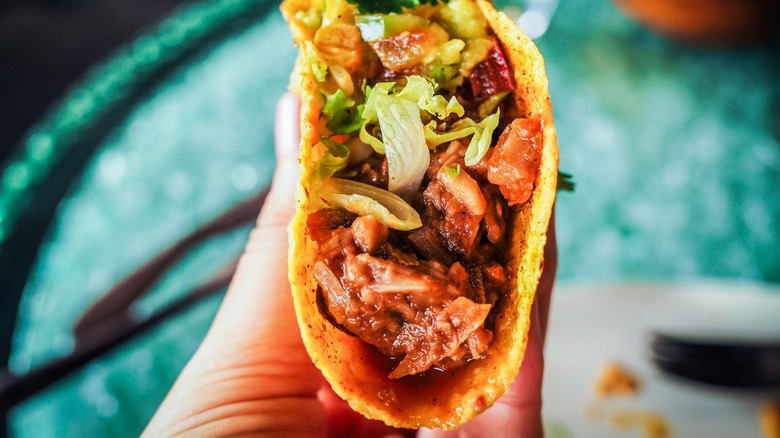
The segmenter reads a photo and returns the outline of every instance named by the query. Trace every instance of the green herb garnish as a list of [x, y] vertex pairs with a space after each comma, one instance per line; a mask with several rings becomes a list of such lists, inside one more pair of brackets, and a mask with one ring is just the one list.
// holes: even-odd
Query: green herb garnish
[[304, 44], [304, 52], [306, 61], [310, 64], [313, 74], [318, 82], [324, 82], [327, 76], [327, 70], [328, 66], [327, 63], [316, 48], [313, 42], [307, 40]]
[[[433, 5], [437, 4], [440, 0], [347, 0], [347, 2], [356, 5], [359, 12], [363, 14], [374, 14], [379, 13], [386, 14], [394, 12], [397, 13], [403, 13], [403, 8], [410, 9], [414, 9], [422, 5], [427, 4]], [[446, 4], [447, 0], [443, 0]]]
[[325, 126], [335, 134], [347, 134], [359, 130], [363, 124], [362, 111], [363, 104], [355, 107], [356, 102], [346, 97], [343, 91], [339, 89], [337, 92], [331, 95], [322, 92], [326, 99], [325, 104], [321, 112], [330, 118]]
[[445, 171], [450, 178], [454, 180], [455, 179], [456, 179], [459, 174], [461, 170], [461, 168], [460, 164], [457, 164], [457, 167], [451, 167], [445, 166]]
[[346, 167], [349, 157], [349, 148], [342, 144], [327, 138], [321, 138], [320, 142], [324, 145], [327, 150], [314, 166], [312, 173], [311, 179], [319, 183], [323, 182]]
[[563, 191], [574, 192], [576, 184], [573, 182], [573, 175], [558, 171], [557, 188], [558, 191]]

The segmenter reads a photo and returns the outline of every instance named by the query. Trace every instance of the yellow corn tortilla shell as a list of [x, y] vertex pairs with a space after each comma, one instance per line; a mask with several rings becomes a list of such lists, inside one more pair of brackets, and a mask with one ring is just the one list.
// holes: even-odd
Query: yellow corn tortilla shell
[[[317, 207], [309, 198], [312, 189], [308, 177], [316, 160], [314, 148], [318, 141], [318, 120], [322, 104], [317, 84], [307, 63], [300, 58], [292, 78], [291, 89], [298, 91], [302, 96], [301, 121], [300, 181], [297, 190], [297, 212], [290, 226], [290, 243], [289, 272], [295, 306], [303, 340], [312, 359], [337, 394], [347, 401], [352, 408], [367, 417], [381, 420], [390, 425], [404, 428], [435, 427], [453, 429], [487, 409], [504, 393], [517, 374], [526, 349], [532, 304], [543, 266], [543, 253], [548, 225], [556, 192], [558, 149], [543, 59], [532, 41], [515, 26], [514, 22], [486, 1], [476, 0], [506, 53], [516, 84], [514, 95], [517, 107], [523, 117], [541, 116], [543, 123], [544, 140], [539, 171], [531, 200], [513, 210], [514, 219], [511, 225], [511, 256], [508, 272], [516, 272], [511, 281], [513, 287], [497, 302], [493, 341], [481, 359], [470, 361], [467, 365], [430, 376], [409, 376], [390, 380], [387, 360], [375, 348], [335, 327], [321, 314], [316, 301], [317, 283], [311, 271], [317, 252], [316, 244], [306, 235], [306, 218]], [[286, 0], [290, 2], [307, 3], [307, 0]], [[299, 34], [295, 42], [302, 44]]]

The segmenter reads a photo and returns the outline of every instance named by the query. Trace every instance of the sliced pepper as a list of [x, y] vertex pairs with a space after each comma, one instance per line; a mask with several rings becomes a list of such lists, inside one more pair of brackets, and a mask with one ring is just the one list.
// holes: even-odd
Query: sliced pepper
[[480, 102], [488, 98], [499, 93], [514, 90], [514, 85], [512, 79], [512, 75], [505, 57], [497, 42], [494, 42], [490, 50], [486, 59], [475, 66], [471, 73], [470, 78], [471, 84], [475, 99]]
[[360, 31], [363, 40], [367, 42], [373, 42], [388, 38], [399, 34], [405, 31], [415, 31], [429, 26], [429, 21], [419, 16], [408, 14], [392, 14], [380, 14], [362, 15], [356, 17], [356, 24]]

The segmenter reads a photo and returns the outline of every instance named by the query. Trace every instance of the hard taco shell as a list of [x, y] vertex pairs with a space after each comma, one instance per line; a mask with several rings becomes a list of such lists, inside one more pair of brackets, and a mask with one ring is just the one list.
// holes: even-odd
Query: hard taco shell
[[[432, 427], [452, 429], [487, 409], [504, 393], [517, 374], [526, 349], [532, 304], [543, 266], [543, 253], [548, 225], [556, 192], [558, 159], [558, 149], [543, 59], [533, 42], [515, 26], [514, 22], [486, 1], [476, 0], [507, 56], [516, 84], [514, 95], [516, 106], [523, 117], [539, 116], [542, 120], [544, 138], [539, 169], [531, 199], [521, 206], [513, 207], [509, 269], [513, 273], [512, 286], [491, 311], [495, 313], [494, 339], [482, 358], [470, 361], [467, 365], [442, 372], [391, 379], [385, 357], [371, 346], [337, 328], [322, 315], [316, 300], [317, 283], [311, 271], [317, 252], [316, 244], [306, 235], [307, 216], [316, 208], [309, 196], [312, 191], [308, 177], [316, 160], [314, 148], [318, 141], [318, 122], [322, 105], [317, 83], [307, 63], [300, 56], [291, 80], [291, 88], [302, 97], [301, 116], [300, 180], [297, 189], [297, 210], [290, 227], [289, 273], [295, 307], [304, 343], [313, 361], [333, 388], [355, 411], [393, 426], [405, 428]], [[300, 0], [287, 0], [282, 8], [287, 16]], [[296, 42], [302, 44], [302, 35], [296, 35]]]

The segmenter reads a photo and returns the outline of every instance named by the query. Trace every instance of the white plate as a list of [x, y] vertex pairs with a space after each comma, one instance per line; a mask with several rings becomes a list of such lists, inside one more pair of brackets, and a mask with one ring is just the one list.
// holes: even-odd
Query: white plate
[[586, 413], [596, 400], [591, 387], [601, 365], [608, 360], [614, 360], [624, 365], [640, 377], [643, 386], [638, 396], [632, 399], [619, 400], [607, 406], [607, 411], [640, 409], [660, 413], [671, 423], [674, 437], [759, 437], [757, 414], [761, 401], [758, 397], [737, 396], [680, 382], [662, 376], [650, 363], [649, 340], [652, 331], [664, 331], [702, 333], [734, 333], [742, 335], [780, 338], [780, 288], [757, 284], [733, 282], [702, 282], [686, 284], [633, 284], [570, 286], [564, 285], [555, 289], [552, 303], [545, 358], [546, 364], [544, 387], [544, 419], [556, 429], [565, 429], [570, 436], [578, 438], [595, 437], [642, 437], [639, 430], [620, 431], [606, 419], [594, 419]]

